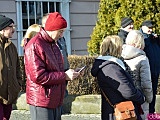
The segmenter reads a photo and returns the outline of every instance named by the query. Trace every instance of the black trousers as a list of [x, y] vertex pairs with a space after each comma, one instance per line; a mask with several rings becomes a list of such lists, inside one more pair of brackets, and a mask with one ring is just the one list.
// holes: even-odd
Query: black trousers
[[158, 82], [159, 75], [151, 75], [152, 82], [153, 96], [152, 102], [149, 104], [149, 113], [154, 113], [155, 111], [156, 97], [157, 92]]

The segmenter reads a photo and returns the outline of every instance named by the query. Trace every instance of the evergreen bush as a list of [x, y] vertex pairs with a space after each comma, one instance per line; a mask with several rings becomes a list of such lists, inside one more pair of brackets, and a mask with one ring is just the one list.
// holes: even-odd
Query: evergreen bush
[[134, 21], [134, 29], [140, 29], [141, 25], [141, 23], [145, 20], [152, 20], [156, 23], [154, 31], [158, 34], [160, 33], [160, 0], [100, 0], [98, 14], [97, 19], [98, 17], [98, 19], [91, 35], [91, 39], [89, 40], [87, 44], [88, 46], [88, 51], [90, 55], [98, 55], [99, 53], [99, 51], [100, 45], [104, 37], [105, 37], [108, 35], [117, 35], [118, 31], [120, 27], [120, 23], [122, 18], [127, 16], [131, 17]]
[[[74, 69], [78, 67], [81, 67], [85, 65], [87, 65], [87, 67], [84, 72], [84, 75], [80, 76], [74, 80], [68, 82], [67, 88], [70, 95], [82, 95], [95, 94], [99, 94], [100, 92], [97, 82], [97, 80], [92, 76], [90, 70], [91, 72], [91, 68], [94, 61], [97, 56], [83, 56], [73, 55], [69, 55], [68, 59], [69, 59], [70, 66], [73, 70]], [[20, 56], [19, 58], [21, 67], [22, 75], [23, 80], [22, 78], [23, 83], [22, 84], [22, 89], [23, 87], [22, 91], [25, 92], [26, 84], [26, 77], [24, 69], [24, 63], [23, 56]], [[160, 95], [160, 79], [159, 81], [159, 86], [158, 84], [157, 94]]]

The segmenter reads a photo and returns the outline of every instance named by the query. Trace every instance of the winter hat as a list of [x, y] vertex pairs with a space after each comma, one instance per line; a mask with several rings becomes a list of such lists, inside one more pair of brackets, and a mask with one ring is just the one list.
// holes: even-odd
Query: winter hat
[[153, 23], [154, 25], [153, 21], [149, 20], [144, 21], [142, 22], [142, 26], [153, 27]]
[[67, 27], [67, 23], [65, 19], [57, 12], [52, 12], [54, 13], [49, 13], [49, 15], [46, 21], [44, 29], [47, 31], [52, 31], [62, 29]]
[[124, 28], [130, 24], [134, 22], [132, 18], [128, 17], [124, 17], [121, 21], [121, 26]]
[[2, 30], [11, 24], [15, 22], [13, 20], [9, 18], [4, 16], [5, 15], [0, 15], [0, 30]]

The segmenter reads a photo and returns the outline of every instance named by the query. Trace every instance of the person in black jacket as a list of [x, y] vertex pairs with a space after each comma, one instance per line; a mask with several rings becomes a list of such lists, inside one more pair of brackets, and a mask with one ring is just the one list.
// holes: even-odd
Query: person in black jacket
[[128, 34], [131, 30], [133, 30], [134, 25], [133, 24], [134, 22], [132, 18], [130, 17], [124, 17], [123, 19], [122, 17], [121, 23], [121, 27], [118, 33], [118, 36], [122, 38], [125, 44], [125, 40]]
[[[131, 76], [127, 71], [127, 66], [126, 68], [125, 64], [121, 58], [121, 56], [123, 41], [120, 37], [116, 35], [111, 35], [113, 36], [108, 36], [105, 38], [104, 39], [100, 47], [100, 56], [97, 58], [96, 58], [94, 63], [93, 64], [91, 71], [92, 76], [97, 77], [99, 87], [105, 94], [113, 105], [115, 105], [117, 103], [124, 101], [131, 100], [135, 106], [135, 109], [137, 117], [138, 120], [141, 120], [139, 113], [137, 104], [141, 104], [145, 102], [144, 95], [139, 90], [135, 88], [132, 77]], [[114, 119], [113, 112], [114, 114], [114, 110], [113, 108], [106, 100], [103, 94], [101, 93], [102, 98], [101, 111], [101, 119], [104, 120], [112, 120]]]
[[148, 56], [150, 66], [151, 74], [152, 85], [153, 91], [153, 97], [152, 101], [149, 105], [149, 113], [154, 113], [155, 111], [155, 105], [157, 90], [159, 74], [160, 74], [160, 54], [159, 37], [158, 38], [157, 34], [153, 33], [154, 22], [150, 20], [144, 20], [146, 21], [142, 22], [142, 28], [141, 26], [140, 30], [144, 37], [145, 45], [144, 51], [145, 51], [147, 58]]

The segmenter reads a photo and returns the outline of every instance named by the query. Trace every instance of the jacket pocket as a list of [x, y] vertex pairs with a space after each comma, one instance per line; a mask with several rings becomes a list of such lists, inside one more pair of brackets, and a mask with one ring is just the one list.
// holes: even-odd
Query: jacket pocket
[[51, 98], [49, 97], [53, 96], [54, 93], [56, 88], [59, 86], [57, 85], [53, 85], [55, 86], [46, 86], [44, 87], [45, 91], [45, 94], [46, 98]]

